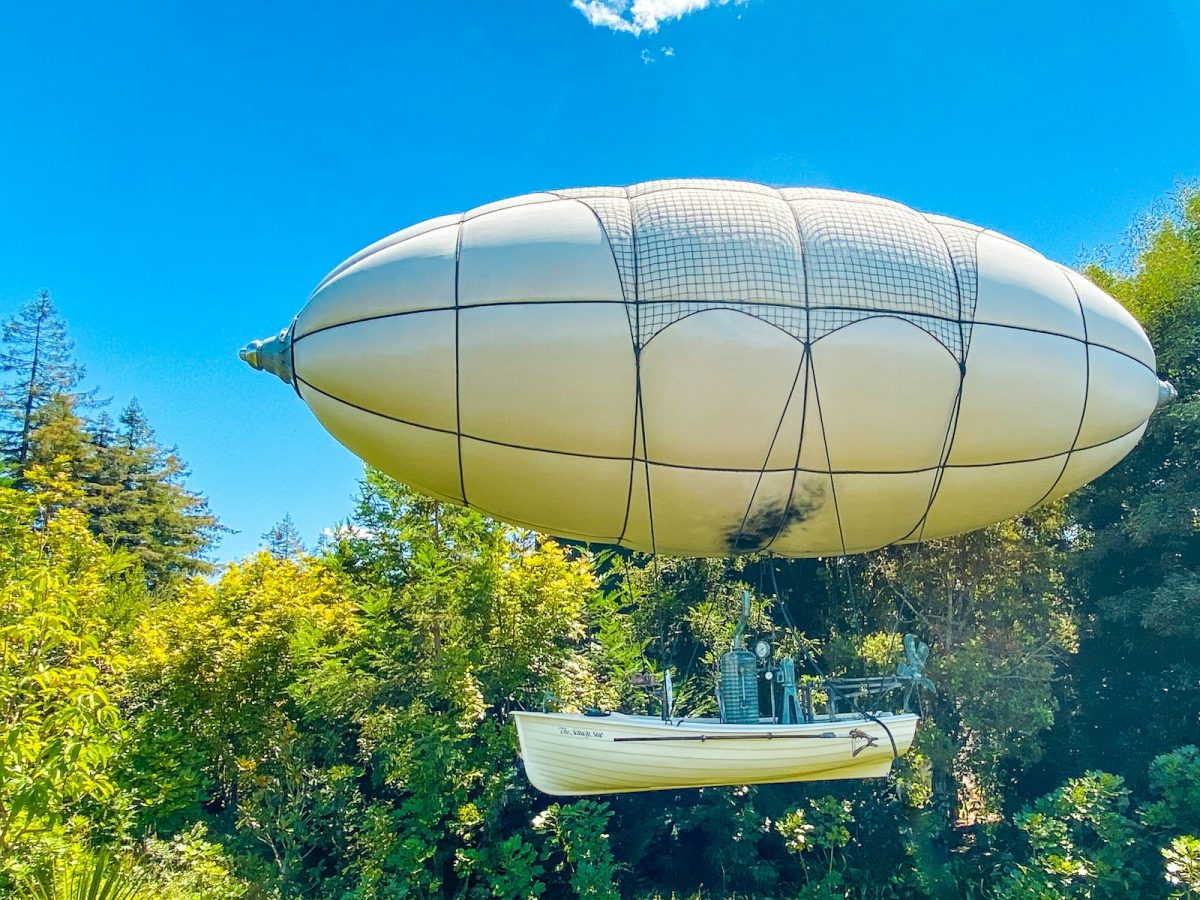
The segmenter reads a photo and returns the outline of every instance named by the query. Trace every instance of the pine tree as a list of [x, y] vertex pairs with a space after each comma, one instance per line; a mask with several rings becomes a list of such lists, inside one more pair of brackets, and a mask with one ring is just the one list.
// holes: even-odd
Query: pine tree
[[101, 451], [110, 447], [115, 442], [116, 427], [107, 412], [101, 412], [96, 418], [91, 427], [92, 441], [97, 448]]
[[94, 474], [97, 461], [97, 450], [89, 433], [87, 423], [77, 413], [78, 397], [68, 393], [56, 393], [40, 406], [33, 415], [32, 428], [27, 438], [26, 466], [41, 465], [48, 469], [65, 471], [71, 481], [80, 484], [88, 482]]
[[133, 398], [122, 411], [118, 420], [121, 426], [120, 435], [120, 442], [130, 451], [152, 444], [154, 439], [154, 432], [137, 399]]
[[59, 317], [48, 291], [42, 289], [35, 298], [19, 310], [17, 314], [3, 324], [0, 354], [0, 373], [7, 377], [8, 382], [0, 392], [0, 417], [4, 418], [0, 436], [3, 455], [23, 468], [28, 461], [31, 434], [37, 426], [37, 415], [40, 409], [60, 395], [86, 396], [76, 394], [76, 389], [84, 375], [83, 367], [72, 361], [73, 343], [68, 339], [65, 324]]
[[86, 481], [84, 503], [93, 531], [110, 545], [130, 551], [139, 560], [152, 586], [173, 576], [209, 572], [212, 567], [203, 555], [221, 529], [203, 497], [187, 489], [183, 482], [188, 471], [174, 449], [161, 447], [139, 404], [134, 400], [121, 412], [116, 429], [106, 415], [99, 417], [90, 434], [96, 454], [95, 466]]
[[272, 556], [278, 559], [286, 559], [295, 560], [307, 552], [299, 531], [288, 513], [270, 529], [262, 535], [265, 548]]

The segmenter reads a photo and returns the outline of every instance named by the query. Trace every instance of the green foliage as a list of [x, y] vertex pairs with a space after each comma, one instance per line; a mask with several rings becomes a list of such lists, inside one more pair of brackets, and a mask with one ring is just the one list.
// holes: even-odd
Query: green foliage
[[354, 782], [357, 771], [348, 765], [321, 766], [314, 763], [314, 736], [300, 736], [291, 722], [283, 722], [277, 740], [263, 747], [258, 757], [239, 759], [237, 827], [267, 848], [283, 885], [302, 883], [302, 872], [306, 859], [326, 846], [328, 837], [337, 833], [343, 816], [355, 806], [357, 799]]
[[799, 854], [810, 853], [824, 857], [825, 862], [824, 871], [820, 878], [826, 890], [841, 884], [841, 878], [834, 879], [834, 867], [840, 850], [847, 846], [851, 838], [849, 826], [854, 822], [850, 802], [829, 796], [817, 799], [809, 799], [807, 810], [796, 808], [789, 811], [776, 824], [776, 828], [784, 838], [787, 849], [791, 852]]
[[1174, 898], [1194, 898], [1200, 896], [1200, 840], [1187, 834], [1173, 839], [1170, 845], [1161, 851], [1165, 861], [1165, 879], [1172, 887], [1169, 897]]
[[[1076, 648], [1076, 632], [1064, 574], [1066, 559], [1060, 536], [1067, 527], [1060, 505], [1036, 511], [985, 530], [918, 547], [887, 549], [853, 564], [866, 588], [861, 602], [885, 621], [889, 606], [933, 647], [926, 673], [937, 686], [938, 694], [921, 698], [922, 710], [934, 720], [919, 740], [932, 768], [931, 784], [936, 802], [950, 816], [985, 816], [997, 810], [999, 781], [1007, 766], [1035, 763], [1043, 753], [1043, 734], [1053, 723], [1058, 704], [1054, 686], [1062, 664]], [[868, 635], [873, 649], [881, 640]], [[883, 647], [870, 651], [880, 657]]]
[[776, 829], [784, 839], [786, 848], [790, 852], [799, 854], [809, 850], [814, 846], [813, 837], [815, 826], [809, 822], [803, 810], [799, 808], [794, 808], [786, 813], [775, 824]]
[[555, 849], [561, 853], [557, 868], [568, 873], [570, 886], [576, 897], [603, 900], [615, 900], [619, 896], [616, 885], [617, 867], [612, 855], [606, 830], [611, 813], [606, 804], [588, 800], [582, 800], [565, 806], [554, 804], [546, 808], [534, 822], [535, 829], [547, 833], [551, 838]]
[[176, 825], [193, 818], [204, 803], [233, 808], [242, 774], [277, 753], [287, 734], [286, 692], [296, 672], [292, 646], [302, 635], [310, 649], [354, 633], [354, 602], [347, 598], [343, 579], [325, 567], [276, 559], [264, 553], [242, 564], [231, 566], [215, 585], [196, 580], [180, 587], [170, 602], [158, 604], [146, 612], [131, 635], [129, 651], [131, 662], [122, 697], [123, 706], [138, 711], [132, 722], [132, 736], [123, 754], [122, 781], [139, 800], [143, 818]]
[[127, 561], [106, 551], [89, 535], [83, 515], [66, 505], [73, 497], [74, 488], [33, 466], [26, 474], [33, 489], [27, 493], [0, 486], [0, 878], [9, 864], [18, 864], [37, 837], [58, 825], [83, 801], [104, 802], [114, 791], [108, 768], [122, 727], [103, 680], [119, 665], [119, 658], [103, 650], [96, 636], [98, 611], [104, 606], [105, 584]]
[[499, 843], [488, 860], [489, 866], [482, 872], [491, 896], [505, 900], [524, 900], [542, 895], [546, 889], [542, 879], [546, 871], [537, 849], [528, 842], [521, 833], [510, 836]]
[[174, 577], [212, 571], [204, 554], [220, 528], [203, 497], [185, 488], [186, 467], [174, 450], [160, 446], [136, 399], [125, 406], [116, 425], [103, 410], [92, 423], [81, 417], [83, 408], [97, 406], [94, 393], [77, 390], [84, 371], [72, 358], [73, 346], [47, 292], [43, 292], [3, 325], [3, 349], [0, 353], [0, 374], [8, 377], [0, 389], [0, 452], [13, 465], [21, 481], [31, 466], [66, 471], [79, 490], [72, 502], [86, 513], [88, 528], [108, 546], [128, 551], [142, 568], [142, 576], [153, 586]]
[[1122, 778], [1101, 772], [1091, 772], [1066, 784], [1040, 800], [1015, 818], [1016, 826], [1027, 834], [1032, 850], [1031, 864], [1018, 870], [1000, 893], [1004, 897], [1126, 897], [1139, 895], [1146, 879], [1137, 859], [1142, 833], [1140, 826], [1129, 814], [1129, 792]]
[[251, 886], [234, 874], [231, 861], [220, 846], [207, 840], [207, 829], [200, 823], [170, 839], [149, 836], [134, 846], [98, 848], [70, 839], [61, 845], [57, 854], [47, 859], [20, 879], [19, 896], [36, 900], [201, 900], [241, 900], [251, 895]]
[[1149, 768], [1149, 786], [1152, 793], [1158, 795], [1160, 799], [1145, 806], [1142, 813], [1144, 823], [1149, 827], [1159, 830], [1200, 833], [1200, 749], [1192, 744], [1159, 756], [1153, 760]]
[[109, 432], [103, 421], [90, 433], [93, 458], [83, 460], [80, 477], [84, 484], [84, 507], [98, 536], [111, 546], [123, 548], [135, 556], [151, 584], [160, 584], [174, 576], [211, 572], [211, 566], [202, 556], [219, 528], [204, 499], [184, 487], [186, 468], [173, 449], [160, 446], [136, 399], [121, 412], [117, 428]]
[[145, 838], [132, 856], [130, 863], [138, 882], [148, 886], [156, 900], [238, 900], [255, 895], [250, 885], [235, 874], [233, 861], [221, 846], [208, 840], [208, 829], [203, 823], [196, 824], [168, 839], [151, 836]]
[[[1077, 689], [1083, 751], [1102, 766], [1140, 771], [1163, 748], [1159, 735], [1173, 733], [1173, 744], [1200, 742], [1200, 723], [1180, 716], [1178, 711], [1200, 707], [1200, 663], [1190, 649], [1200, 637], [1200, 413], [1200, 191], [1184, 189], [1169, 210], [1144, 222], [1131, 238], [1128, 265], [1114, 270], [1090, 268], [1089, 275], [1126, 304], [1141, 319], [1155, 348], [1160, 374], [1175, 383], [1180, 399], [1152, 417], [1144, 438], [1120, 465], [1071, 500], [1071, 514], [1080, 531], [1070, 570], [1082, 600], [1083, 640], [1071, 669]], [[1086, 724], [1110, 721], [1140, 720], [1141, 728], [1116, 731]]]
[[24, 888], [32, 900], [150, 900], [154, 895], [131, 874], [121, 857], [112, 856], [106, 852], [97, 852], [74, 858], [66, 865], [54, 869], [26, 883]]

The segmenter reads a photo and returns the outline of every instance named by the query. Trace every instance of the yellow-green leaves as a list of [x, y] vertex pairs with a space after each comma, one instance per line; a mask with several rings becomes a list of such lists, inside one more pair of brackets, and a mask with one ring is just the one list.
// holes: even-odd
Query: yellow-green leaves
[[29, 471], [30, 492], [0, 486], [0, 876], [9, 864], [15, 865], [26, 843], [61, 823], [81, 801], [103, 801], [114, 793], [109, 764], [121, 732], [121, 722], [104, 683], [115, 667], [116, 659], [93, 633], [113, 566], [112, 556], [90, 536], [82, 515], [64, 504], [73, 491], [69, 484], [35, 467]]

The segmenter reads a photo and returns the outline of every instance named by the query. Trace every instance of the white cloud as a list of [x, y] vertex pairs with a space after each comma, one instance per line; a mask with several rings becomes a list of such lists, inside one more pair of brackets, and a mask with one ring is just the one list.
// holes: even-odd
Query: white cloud
[[731, 2], [742, 4], [749, 0], [572, 0], [572, 6], [583, 14], [594, 27], [607, 27], [614, 31], [637, 35], [656, 32], [663, 23], [712, 6], [724, 6]]
[[320, 540], [322, 544], [333, 541], [340, 541], [353, 539], [368, 540], [374, 536], [372, 531], [364, 526], [341, 523], [332, 528], [326, 528], [322, 530]]
[[644, 64], [651, 64], [655, 61], [651, 52], [647, 49], [643, 49], [641, 52], [641, 59]]

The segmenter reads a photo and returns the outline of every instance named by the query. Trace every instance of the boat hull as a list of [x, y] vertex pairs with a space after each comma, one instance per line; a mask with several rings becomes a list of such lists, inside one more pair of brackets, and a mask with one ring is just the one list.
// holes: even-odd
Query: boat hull
[[[683, 720], [670, 724], [656, 718], [612, 714], [600, 717], [519, 711], [513, 713], [527, 775], [534, 786], [549, 795], [570, 796], [716, 786], [882, 777], [888, 775], [894, 758], [910, 749], [919, 717], [912, 714], [879, 716], [881, 723], [850, 717], [801, 725], [728, 725], [706, 720]], [[849, 736], [852, 730], [872, 736], [876, 742]]]

